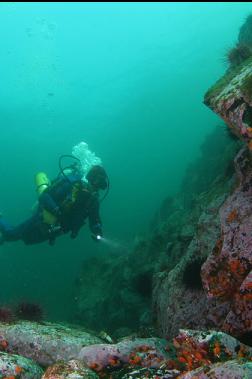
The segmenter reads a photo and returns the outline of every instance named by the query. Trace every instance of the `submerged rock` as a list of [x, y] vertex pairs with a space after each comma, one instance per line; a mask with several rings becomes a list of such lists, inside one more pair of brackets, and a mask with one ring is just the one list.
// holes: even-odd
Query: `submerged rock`
[[202, 367], [182, 375], [178, 378], [183, 379], [223, 379], [239, 379], [252, 378], [252, 362], [232, 361], [227, 362], [214, 364], [206, 367]]
[[122, 376], [120, 376], [120, 378], [125, 379], [147, 379], [145, 378], [152, 379], [173, 379], [177, 378], [180, 373], [178, 370], [173, 370], [155, 369], [143, 368], [141, 369], [137, 369], [129, 371], [129, 372]]
[[[175, 358], [166, 364], [168, 366], [179, 370], [182, 372], [190, 372], [200, 367], [206, 368], [211, 366], [216, 363], [221, 362], [221, 363], [232, 360], [241, 360], [244, 362], [251, 362], [252, 356], [252, 348], [249, 347], [241, 343], [234, 338], [222, 332], [210, 331], [205, 332], [189, 330], [181, 330], [179, 335], [173, 341], [176, 351]], [[215, 379], [215, 376], [211, 377]]]
[[69, 360], [77, 358], [79, 353], [84, 346], [101, 343], [101, 339], [86, 332], [82, 329], [70, 328], [63, 325], [48, 323], [41, 324], [33, 322], [23, 322], [25, 321], [12, 324], [0, 323], [0, 340], [4, 340], [8, 342], [8, 352], [19, 354], [32, 359], [43, 366], [48, 366], [58, 361], [68, 362]]
[[139, 338], [128, 338], [116, 344], [104, 344], [88, 346], [85, 347], [79, 352], [78, 359], [85, 362], [90, 368], [98, 372], [109, 369], [112, 370], [116, 369], [117, 370], [126, 365], [131, 365], [141, 367], [159, 368], [168, 357], [166, 350], [165, 349], [168, 341], [157, 338], [147, 338], [143, 339]]
[[42, 377], [42, 379], [97, 379], [99, 378], [96, 373], [88, 368], [82, 363], [76, 360], [72, 360], [67, 363], [57, 363], [54, 365], [48, 368], [45, 373]]
[[31, 360], [17, 355], [13, 355], [2, 352], [0, 352], [0, 377], [5, 379], [9, 378], [30, 379], [40, 379], [43, 373], [43, 370]]
[[[210, 331], [181, 330], [178, 336], [174, 340], [174, 344], [176, 348], [177, 352], [179, 356], [187, 354], [196, 356], [192, 358], [199, 362], [196, 364], [203, 363], [208, 363], [203, 360], [211, 361], [235, 359], [236, 358], [241, 358], [252, 359], [252, 347], [247, 346], [228, 334], [222, 332]], [[196, 355], [199, 351], [202, 356], [202, 360]], [[185, 359], [189, 358], [185, 356]]]

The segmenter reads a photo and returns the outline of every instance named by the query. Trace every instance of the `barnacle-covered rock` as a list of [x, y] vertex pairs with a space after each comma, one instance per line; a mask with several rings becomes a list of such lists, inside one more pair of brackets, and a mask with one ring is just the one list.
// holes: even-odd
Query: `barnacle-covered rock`
[[2, 341], [8, 341], [8, 352], [19, 354], [32, 359], [43, 366], [48, 366], [58, 361], [68, 362], [69, 360], [77, 358], [79, 353], [84, 346], [100, 343], [103, 341], [97, 337], [86, 332], [82, 329], [72, 328], [60, 324], [46, 323], [41, 324], [39, 323], [23, 321], [11, 324], [0, 323], [0, 346]]
[[43, 373], [43, 370], [31, 360], [21, 356], [8, 354], [4, 352], [0, 352], [0, 378], [8, 378], [31, 379], [40, 379]]
[[47, 369], [45, 373], [42, 377], [42, 379], [98, 379], [98, 377], [96, 373], [88, 368], [82, 363], [76, 360], [72, 360], [67, 363], [56, 363], [55, 365], [51, 366]]

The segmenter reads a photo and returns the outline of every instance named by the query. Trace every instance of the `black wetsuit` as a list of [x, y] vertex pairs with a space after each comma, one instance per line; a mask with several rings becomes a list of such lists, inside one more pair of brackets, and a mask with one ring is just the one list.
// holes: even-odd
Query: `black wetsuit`
[[[76, 237], [79, 231], [84, 224], [87, 217], [89, 221], [89, 228], [94, 235], [102, 235], [101, 220], [99, 214], [99, 204], [98, 193], [90, 191], [89, 187], [82, 182], [79, 176], [70, 174], [67, 178], [62, 176], [58, 179], [47, 189], [39, 196], [39, 205], [35, 214], [30, 218], [21, 224], [15, 227], [10, 226], [3, 218], [0, 218], [0, 231], [2, 232], [4, 241], [11, 241], [22, 240], [27, 244], [36, 244], [47, 240], [52, 244], [58, 235], [70, 232], [72, 239]], [[43, 210], [45, 209], [55, 216], [57, 220], [53, 225], [46, 223], [43, 217]], [[72, 200], [73, 190], [75, 186], [77, 189], [74, 201]]]

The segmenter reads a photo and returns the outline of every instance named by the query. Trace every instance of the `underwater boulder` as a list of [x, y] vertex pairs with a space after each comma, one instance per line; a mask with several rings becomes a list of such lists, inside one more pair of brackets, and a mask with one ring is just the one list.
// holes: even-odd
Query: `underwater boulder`
[[138, 367], [142, 367], [159, 368], [168, 357], [166, 350], [167, 341], [159, 338], [127, 338], [116, 344], [103, 344], [83, 347], [78, 356], [78, 360], [85, 362], [90, 368], [100, 373], [104, 370], [117, 370], [126, 365], [130, 365]]
[[72, 360], [67, 363], [57, 363], [47, 369], [45, 373], [42, 377], [42, 379], [97, 379], [99, 378], [97, 374], [93, 371], [88, 368], [82, 363], [76, 360]]
[[41, 324], [39, 323], [24, 321], [11, 324], [0, 323], [0, 340], [7, 341], [8, 347], [8, 352], [18, 354], [32, 359], [41, 365], [46, 367], [53, 364], [58, 361], [68, 362], [69, 360], [77, 358], [78, 354], [84, 346], [101, 343], [103, 341], [95, 336], [81, 329], [73, 328], [60, 324], [46, 323]]
[[179, 378], [182, 379], [209, 379], [213, 378], [218, 379], [237, 379], [252, 378], [252, 362], [245, 362], [232, 360], [227, 362], [214, 364], [209, 366], [203, 367], [197, 369], [181, 375]]
[[221, 329], [235, 336], [239, 336], [252, 331], [252, 257], [251, 253], [252, 245], [252, 174], [252, 164], [251, 166], [248, 150], [245, 148], [240, 151], [235, 160], [235, 165], [239, 182], [233, 194], [226, 200], [220, 210], [221, 229], [222, 233], [213, 250], [202, 268], [202, 276], [204, 287], [209, 297], [224, 303], [229, 303], [229, 307], [225, 310], [222, 316], [223, 322]]
[[36, 364], [32, 360], [25, 358], [21, 356], [8, 354], [4, 352], [0, 352], [0, 378], [8, 378], [31, 379], [40, 379], [44, 371]]

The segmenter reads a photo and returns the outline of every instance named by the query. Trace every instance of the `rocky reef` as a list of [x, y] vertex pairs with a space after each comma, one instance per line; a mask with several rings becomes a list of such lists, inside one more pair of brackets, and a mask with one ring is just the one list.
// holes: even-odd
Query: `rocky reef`
[[237, 44], [230, 58], [235, 58], [224, 76], [206, 93], [204, 102], [227, 123], [219, 125], [207, 138], [201, 148], [201, 157], [189, 167], [179, 192], [175, 198], [167, 197], [163, 202], [151, 221], [149, 238], [137, 237], [132, 251], [123, 255], [109, 254], [105, 257], [93, 258], [84, 262], [80, 276], [76, 282], [77, 311], [73, 321], [83, 326], [48, 323], [39, 318], [39, 309], [28, 304], [22, 304], [18, 311], [30, 321], [18, 321], [7, 308], [1, 308], [0, 337], [0, 379], [114, 379], [151, 378], [206, 379], [215, 378], [233, 379], [252, 378], [252, 165], [252, 19], [250, 15], [240, 32]]
[[[220, 378], [223, 372], [230, 372], [234, 376], [225, 376], [229, 378], [245, 378], [241, 375], [252, 375], [252, 348], [242, 343], [225, 333], [213, 331], [202, 332], [193, 330], [180, 330], [179, 334], [173, 339], [168, 340], [159, 338], [139, 338], [131, 337], [125, 338], [115, 343], [104, 343], [94, 334], [83, 329], [59, 324], [27, 322], [14, 322], [10, 324], [4, 323], [0, 325], [0, 379], [63, 379], [130, 378], [191, 378], [196, 374], [203, 378], [213, 377], [211, 373], [216, 373], [216, 378]], [[18, 351], [18, 355], [12, 354]]]
[[[164, 336], [174, 336], [180, 327], [187, 327], [191, 328], [199, 325], [199, 320], [185, 316], [191, 313], [195, 314], [190, 302], [200, 302], [204, 305], [206, 298], [202, 285], [200, 274], [201, 266], [211, 252], [220, 236], [220, 223], [218, 212], [220, 207], [231, 192], [235, 184], [233, 159], [238, 152], [241, 145], [239, 141], [230, 138], [230, 134], [226, 132], [225, 126], [221, 125], [210, 134], [202, 146], [200, 159], [189, 167], [180, 191], [176, 198], [167, 197], [162, 203], [159, 210], [155, 213], [150, 224], [150, 237], [145, 239], [140, 237], [136, 238], [135, 245], [131, 253], [119, 255], [111, 254], [97, 258], [93, 258], [84, 262], [80, 276], [76, 283], [76, 295], [77, 313], [73, 321], [97, 330], [108, 330], [115, 338], [136, 332], [138, 336], [144, 337], [154, 335], [159, 331]], [[166, 313], [169, 299], [171, 303], [170, 314]], [[181, 309], [184, 305], [185, 318], [181, 316]], [[215, 159], [208, 160], [211, 153]], [[165, 319], [169, 320], [171, 327], [167, 325]]]

